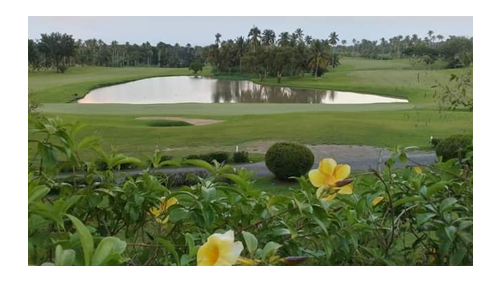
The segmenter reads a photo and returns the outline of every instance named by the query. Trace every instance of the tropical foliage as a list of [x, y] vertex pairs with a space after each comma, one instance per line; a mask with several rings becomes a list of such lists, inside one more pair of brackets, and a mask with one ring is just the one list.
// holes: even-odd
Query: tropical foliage
[[[28, 263], [32, 265], [332, 265], [473, 265], [473, 241], [472, 150], [460, 160], [453, 159], [430, 166], [396, 168], [396, 162], [408, 163], [406, 149], [395, 148], [392, 156], [384, 165], [365, 174], [351, 175], [348, 164], [338, 164], [332, 159], [326, 159], [307, 176], [295, 177], [301, 188], [287, 190], [279, 195], [255, 189], [252, 175], [249, 171], [214, 162], [210, 164], [201, 160], [184, 160], [185, 164], [194, 165], [209, 172], [207, 177], [188, 176], [195, 180], [195, 185], [170, 187], [168, 176], [154, 171], [163, 166], [177, 164], [169, 159], [164, 161], [157, 150], [151, 158], [150, 167], [135, 177], [119, 172], [119, 165], [141, 162], [137, 159], [115, 152], [108, 154], [100, 148], [100, 139], [94, 136], [79, 137], [80, 124], [65, 125], [58, 119], [29, 115], [29, 139], [28, 198]], [[98, 161], [105, 161], [106, 171], [97, 171], [94, 161], [83, 161], [80, 156], [83, 150], [93, 150]], [[73, 172], [62, 177], [59, 170], [63, 163], [72, 167]]]

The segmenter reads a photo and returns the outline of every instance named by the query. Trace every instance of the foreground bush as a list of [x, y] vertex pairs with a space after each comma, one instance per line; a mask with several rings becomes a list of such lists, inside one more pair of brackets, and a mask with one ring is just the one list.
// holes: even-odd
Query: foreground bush
[[314, 156], [310, 149], [301, 144], [290, 142], [283, 142], [281, 143], [276, 143], [269, 148], [265, 155], [265, 162], [268, 169], [274, 174], [276, 178], [284, 180], [289, 180], [290, 177], [299, 177], [307, 173], [311, 168], [314, 162]]
[[[309, 179], [304, 176], [298, 177], [301, 189], [290, 189], [288, 193], [278, 195], [254, 189], [252, 175], [244, 169], [237, 170], [229, 166], [197, 160], [185, 160], [185, 164], [203, 168], [209, 173], [205, 176], [188, 175], [195, 183], [174, 189], [168, 187], [168, 177], [145, 170], [143, 174], [132, 177], [112, 171], [114, 167], [127, 163], [141, 163], [138, 159], [115, 153], [108, 154], [101, 149], [98, 138], [90, 137], [77, 141], [75, 137], [80, 126], [66, 126], [59, 119], [29, 118], [29, 141], [35, 151], [29, 161], [28, 178], [28, 263], [32, 265], [319, 265], [473, 265], [473, 225], [472, 166], [468, 165], [472, 152], [467, 153], [463, 162], [454, 159], [428, 167], [407, 167], [399, 171], [394, 170], [395, 163], [406, 159], [405, 151], [396, 149], [383, 170], [372, 170], [371, 174], [352, 178], [349, 165], [336, 163], [334, 159], [323, 159], [320, 165], [309, 172]], [[75, 181], [54, 181], [59, 172], [56, 159], [63, 159], [71, 166], [80, 167], [86, 164], [79, 158], [82, 150], [93, 150], [98, 158], [106, 163], [107, 171], [98, 171], [89, 164], [83, 174], [74, 174]], [[157, 150], [151, 158], [153, 169], [168, 165], [177, 165], [172, 161], [161, 161], [161, 155]]]
[[436, 149], [436, 155], [439, 157], [443, 157], [443, 160], [446, 161], [453, 158], [464, 158], [466, 153], [472, 149], [472, 142], [473, 138], [472, 135], [453, 135], [449, 137], [442, 140], [437, 144]]

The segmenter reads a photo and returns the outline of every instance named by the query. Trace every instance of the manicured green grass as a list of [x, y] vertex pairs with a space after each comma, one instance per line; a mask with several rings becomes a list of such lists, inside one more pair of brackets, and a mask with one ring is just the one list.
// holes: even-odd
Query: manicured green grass
[[105, 146], [115, 145], [122, 151], [133, 153], [151, 153], [157, 145], [163, 149], [184, 148], [190, 151], [198, 147], [232, 147], [247, 142], [261, 140], [287, 140], [310, 144], [351, 144], [381, 146], [382, 147], [400, 145], [415, 145], [425, 148], [429, 147], [428, 142], [430, 136], [443, 137], [453, 134], [472, 133], [472, 114], [468, 112], [454, 112], [442, 113], [432, 110], [414, 110], [410, 111], [339, 112], [290, 113], [284, 114], [233, 116], [209, 116], [213, 118], [226, 120], [222, 123], [205, 126], [172, 127], [158, 128], [146, 126], [135, 120], [135, 116], [119, 115], [60, 115], [65, 121], [78, 121], [92, 125], [85, 132], [102, 135]]
[[407, 98], [411, 103], [426, 104], [430, 104], [434, 101], [433, 96], [435, 89], [431, 87], [438, 83], [446, 83], [449, 79], [451, 73], [458, 74], [463, 72], [467, 69], [420, 70], [411, 70], [408, 62], [403, 60], [387, 61], [361, 59], [345, 58], [341, 60], [343, 64], [333, 71], [325, 73], [323, 77], [317, 79], [307, 73], [304, 77], [284, 77], [279, 85], [276, 79], [269, 79], [265, 81], [253, 81], [266, 85], [277, 85], [301, 88], [330, 89], [330, 90], [349, 91]]
[[[130, 67], [121, 68], [84, 66], [86, 67], [71, 67], [63, 74], [56, 73], [55, 71], [31, 72], [28, 73], [28, 86], [29, 90], [35, 93], [39, 101], [45, 103], [53, 102], [62, 103], [74, 101], [76, 98], [80, 98], [87, 94], [90, 90], [104, 86], [127, 82], [150, 77], [181, 75], [192, 75], [192, 72], [184, 68]], [[209, 73], [208, 69], [205, 73]]]
[[[218, 150], [234, 151], [234, 146], [258, 140], [288, 140], [311, 144], [354, 144], [380, 146], [415, 145], [428, 149], [428, 137], [445, 137], [452, 134], [472, 133], [473, 114], [461, 111], [440, 113], [432, 98], [435, 89], [430, 87], [438, 81], [445, 83], [451, 73], [458, 73], [465, 70], [412, 70], [407, 60], [379, 61], [375, 60], [344, 58], [340, 67], [319, 79], [309, 76], [283, 79], [281, 86], [328, 89], [371, 93], [409, 98], [410, 103], [404, 104], [342, 105], [308, 104], [169, 104], [147, 105], [63, 103], [74, 98], [73, 93], [83, 96], [88, 90], [104, 84], [117, 83], [152, 76], [191, 74], [185, 69], [74, 67], [63, 75], [50, 72], [29, 73], [29, 87], [37, 93], [40, 100], [52, 103], [44, 103], [41, 110], [49, 115], [58, 115], [69, 122], [78, 120], [91, 125], [83, 134], [100, 134], [104, 139], [104, 146], [108, 148], [113, 145], [120, 150], [134, 155], [151, 154], [157, 145], [175, 157]], [[134, 118], [142, 116], [179, 116], [218, 119], [225, 122], [206, 126], [166, 127], [152, 127]], [[270, 85], [277, 85], [275, 78], [264, 81], [253, 81]], [[209, 75], [209, 70], [205, 68], [204, 73]]]
[[149, 116], [179, 116], [183, 115], [196, 116], [223, 116], [254, 115], [303, 112], [355, 112], [378, 111], [407, 110], [415, 108], [414, 104], [403, 103], [391, 104], [346, 105], [308, 104], [249, 104], [245, 103], [235, 104], [155, 104], [151, 105], [109, 104], [48, 103], [43, 105], [40, 110], [47, 113], [58, 114], [99, 115], [126, 115]]

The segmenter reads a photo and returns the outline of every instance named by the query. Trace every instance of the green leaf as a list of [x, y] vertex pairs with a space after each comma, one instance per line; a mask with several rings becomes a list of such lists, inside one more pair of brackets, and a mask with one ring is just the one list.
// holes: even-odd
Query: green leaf
[[262, 259], [266, 260], [271, 257], [275, 255], [277, 251], [281, 246], [281, 245], [277, 243], [270, 241], [272, 242], [268, 242], [263, 249], [261, 256]]
[[285, 228], [277, 228], [273, 230], [273, 235], [277, 236], [290, 235], [291, 235], [291, 233], [289, 229]]
[[248, 252], [253, 256], [253, 255], [256, 250], [258, 246], [258, 241], [256, 237], [251, 233], [244, 231], [243, 230], [242, 235], [243, 235]]
[[245, 180], [239, 176], [234, 174], [223, 174], [222, 176], [229, 179], [234, 182], [241, 188], [246, 191], [253, 189], [249, 182]]
[[162, 238], [156, 238], [155, 240], [164, 246], [167, 251], [171, 253], [174, 257], [176, 261], [177, 265], [180, 265], [181, 263], [179, 255], [175, 249], [175, 248], [171, 242]]
[[99, 136], [86, 136], [77, 146], [77, 150], [79, 150], [90, 146], [98, 143], [101, 139]]
[[195, 242], [194, 238], [190, 233], [186, 233], [185, 236], [186, 244], [188, 245], [189, 253], [189, 257], [192, 258], [196, 256], [197, 252], [197, 247], [195, 246]]
[[90, 232], [86, 226], [77, 218], [71, 215], [67, 214], [66, 216], [71, 220], [77, 231], [79, 235], [80, 241], [83, 249], [85, 262], [85, 265], [90, 265], [91, 261], [94, 251], [94, 245], [93, 238]]
[[74, 262], [75, 258], [75, 251], [71, 249], [65, 250], [63, 249], [61, 245], [57, 245], [55, 253], [55, 260], [54, 265], [57, 266], [72, 266]]
[[427, 189], [427, 193], [426, 194], [427, 198], [431, 198], [433, 194], [434, 194], [446, 188], [446, 182], [442, 181], [437, 183], [436, 183], [432, 185]]
[[189, 215], [189, 211], [182, 206], [177, 204], [172, 206], [171, 206], [168, 211], [167, 214], [169, 217], [169, 221], [173, 223], [180, 221], [188, 217]]
[[467, 252], [465, 248], [457, 248], [457, 250], [455, 250], [453, 254], [450, 258], [449, 262], [451, 266], [457, 266], [462, 264], [462, 261], [465, 256], [466, 252]]
[[409, 197], [406, 197], [398, 200], [393, 203], [393, 206], [396, 207], [406, 203], [413, 202], [421, 201], [422, 199], [421, 197], [417, 196], [413, 196]]
[[92, 258], [91, 265], [94, 266], [98, 266], [107, 265], [107, 263], [115, 257], [119, 257], [120, 254], [126, 249], [127, 243], [115, 237], [106, 237], [98, 245]]
[[473, 224], [473, 222], [471, 221], [462, 221], [459, 226], [458, 230], [461, 231], [466, 229], [472, 226]]
[[184, 162], [185, 164], [199, 167], [205, 169], [215, 176], [216, 172], [216, 171], [214, 167], [207, 162], [202, 160], [199, 160], [191, 159], [189, 160], [185, 160]]
[[181, 164], [179, 162], [171, 160], [167, 160], [167, 161], [160, 162], [158, 165], [159, 168], [162, 167], [166, 166], [170, 166], [181, 167]]
[[453, 241], [455, 237], [456, 232], [457, 230], [455, 226], [450, 225], [450, 226], [445, 227], [445, 229], [444, 229], [447, 236], [450, 240], [451, 241]]
[[37, 186], [31, 190], [28, 191], [28, 204], [30, 204], [41, 199], [50, 192], [50, 188], [47, 187], [43, 185], [38, 185], [40, 186]]
[[423, 214], [417, 215], [417, 226], [420, 226], [426, 222], [430, 219], [432, 218], [437, 214], [430, 213], [427, 213]]
[[55, 168], [57, 164], [57, 155], [56, 151], [52, 146], [48, 146], [42, 143], [39, 143], [38, 148], [38, 150], [41, 156], [42, 160], [42, 165], [49, 170], [51, 170]]
[[328, 235], [328, 231], [326, 226], [318, 217], [314, 216], [312, 216], [313, 219], [316, 223], [323, 231], [326, 235]]
[[444, 213], [452, 209], [454, 204], [457, 202], [457, 199], [453, 198], [447, 198], [443, 200], [440, 205], [440, 210], [443, 214]]

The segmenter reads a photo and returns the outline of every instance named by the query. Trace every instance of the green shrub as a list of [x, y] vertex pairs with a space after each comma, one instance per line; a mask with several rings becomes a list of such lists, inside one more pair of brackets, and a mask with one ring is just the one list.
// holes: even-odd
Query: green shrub
[[437, 146], [439, 143], [440, 141], [441, 143], [441, 139], [436, 138], [432, 138], [431, 136], [430, 143], [433, 147], [437, 147]]
[[[134, 163], [126, 163], [118, 165], [113, 169], [117, 170], [132, 170], [139, 169], [139, 165], [138, 165]], [[107, 166], [106, 162], [105, 162], [101, 160], [98, 160], [94, 162], [97, 171], [103, 171], [108, 170], [108, 166]], [[69, 170], [69, 172], [72, 172], [72, 170]]]
[[449, 137], [444, 139], [437, 144], [436, 149], [436, 154], [439, 158], [442, 156], [444, 161], [454, 158], [463, 158], [466, 152], [472, 149], [472, 144], [473, 136], [469, 134], [465, 134], [463, 135], [453, 135]]
[[205, 154], [194, 154], [186, 156], [185, 159], [194, 159], [203, 160], [207, 162], [212, 163], [213, 159], [220, 163], [228, 161], [230, 156], [229, 153], [221, 151], [217, 151], [219, 152], [213, 152]]
[[219, 152], [213, 152], [208, 154], [208, 157], [210, 160], [211, 163], [214, 159], [215, 160], [220, 163], [228, 161], [230, 157], [229, 153], [221, 151], [217, 151]]
[[268, 169], [274, 174], [276, 178], [286, 180], [293, 176], [297, 177], [305, 174], [310, 170], [314, 162], [314, 156], [310, 149], [301, 144], [292, 142], [284, 142], [282, 143], [277, 143], [270, 147], [266, 153], [265, 158], [265, 162]]
[[235, 152], [233, 155], [233, 159], [235, 163], [245, 163], [249, 162], [249, 156], [248, 152], [244, 151], [240, 151], [242, 152]]

